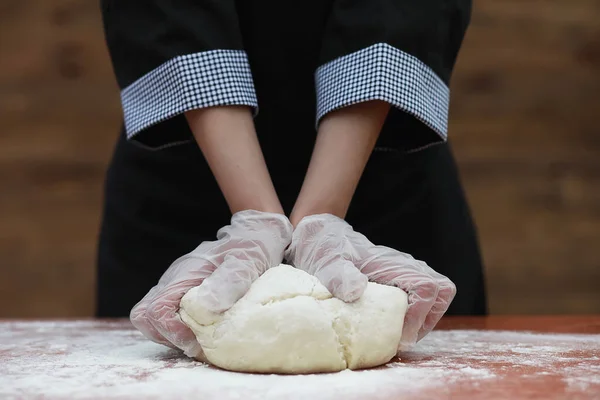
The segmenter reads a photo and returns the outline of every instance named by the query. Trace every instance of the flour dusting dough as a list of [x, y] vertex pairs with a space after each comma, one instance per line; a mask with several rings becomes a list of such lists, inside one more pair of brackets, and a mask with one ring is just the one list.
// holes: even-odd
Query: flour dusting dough
[[269, 270], [254, 282], [247, 294], [229, 310], [219, 315], [204, 309], [196, 302], [197, 288], [192, 288], [181, 300], [179, 313], [183, 321], [192, 329], [203, 349], [207, 360], [221, 368], [234, 371], [272, 373], [300, 373], [333, 372], [345, 369], [356, 369], [372, 367], [387, 363], [395, 356], [401, 336], [404, 318], [407, 307], [407, 294], [400, 289], [373, 283], [369, 283], [363, 296], [354, 303], [346, 303], [333, 297], [325, 287], [314, 277], [298, 269], [283, 264]]

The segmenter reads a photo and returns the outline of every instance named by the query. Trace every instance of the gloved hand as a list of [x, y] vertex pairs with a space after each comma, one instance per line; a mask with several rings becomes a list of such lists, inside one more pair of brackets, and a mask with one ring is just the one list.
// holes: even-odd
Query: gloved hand
[[294, 230], [291, 244], [286, 252], [286, 258], [292, 265], [317, 277], [329, 290], [335, 296], [348, 302], [358, 299], [364, 291], [368, 281], [397, 287], [407, 292], [409, 305], [405, 319], [400, 349], [408, 348], [429, 333], [447, 310], [456, 293], [456, 287], [448, 278], [434, 271], [424, 262], [415, 259], [411, 256], [388, 247], [374, 245], [363, 235], [357, 232], [344, 220], [330, 214], [321, 214], [303, 218]]
[[284, 215], [249, 210], [234, 214], [229, 225], [218, 230], [216, 241], [201, 243], [195, 250], [175, 260], [162, 276], [159, 281], [131, 311], [130, 318], [133, 325], [152, 341], [183, 350], [188, 356], [204, 358], [202, 352], [193, 333], [181, 320], [177, 313], [181, 298], [191, 288], [202, 284], [198, 294], [198, 301], [211, 311], [216, 312], [225, 311], [247, 292], [252, 282], [268, 269], [281, 263], [285, 249], [291, 241], [293, 227]]

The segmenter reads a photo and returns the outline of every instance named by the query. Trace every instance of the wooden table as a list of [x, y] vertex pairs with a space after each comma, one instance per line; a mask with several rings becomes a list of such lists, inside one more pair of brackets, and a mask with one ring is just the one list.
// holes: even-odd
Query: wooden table
[[242, 374], [223, 371], [189, 359], [174, 351], [147, 341], [124, 320], [48, 321], [0, 321], [0, 398], [28, 399], [33, 398], [122, 398], [280, 399], [427, 399], [431, 398], [464, 399], [600, 399], [600, 316], [584, 317], [499, 317], [477, 318], [449, 317], [414, 349], [386, 366], [365, 371], [344, 371], [340, 373], [296, 376]]

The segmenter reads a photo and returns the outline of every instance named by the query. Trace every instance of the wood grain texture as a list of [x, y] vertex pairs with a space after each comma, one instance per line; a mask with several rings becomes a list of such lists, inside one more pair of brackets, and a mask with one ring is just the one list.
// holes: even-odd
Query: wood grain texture
[[94, 1], [38, 0], [0, 0], [0, 124], [2, 131], [0, 138], [0, 263], [0, 316], [57, 316], [90, 315], [93, 311], [95, 241], [98, 229], [103, 176], [115, 140], [120, 119], [118, 92], [103, 39], [98, 4]]
[[166, 347], [152, 344], [134, 329], [128, 320], [94, 320], [0, 321], [0, 375], [3, 379], [0, 391], [1, 397], [25, 399], [33, 398], [54, 399], [76, 398], [99, 399], [126, 398], [147, 399], [176, 399], [194, 397], [205, 399], [229, 400], [242, 398], [281, 399], [415, 400], [444, 399], [465, 399], [496, 400], [500, 399], [597, 400], [600, 392], [597, 370], [600, 351], [600, 317], [512, 317], [497, 316], [489, 318], [442, 318], [442, 328], [433, 332], [410, 351], [403, 351], [387, 365], [370, 369], [328, 374], [290, 375], [233, 373], [191, 360], [184, 355]]
[[[452, 102], [450, 133], [466, 188], [479, 229], [486, 266], [492, 313], [600, 313], [600, 249], [600, 128], [596, 120], [600, 107], [600, 3], [596, 0], [475, 0], [473, 17], [452, 84]], [[121, 118], [118, 92], [104, 44], [98, 2], [83, 0], [0, 0], [0, 266], [0, 317], [89, 316], [93, 309], [95, 247], [100, 213], [103, 177]]]
[[600, 3], [593, 0], [562, 1], [476, 0], [473, 18], [459, 61], [452, 85], [451, 136], [465, 184], [479, 229], [486, 266], [491, 312], [496, 313], [571, 313], [600, 312], [600, 294], [596, 286], [600, 279], [600, 253], [597, 244], [600, 239], [600, 128], [596, 121], [600, 106]]

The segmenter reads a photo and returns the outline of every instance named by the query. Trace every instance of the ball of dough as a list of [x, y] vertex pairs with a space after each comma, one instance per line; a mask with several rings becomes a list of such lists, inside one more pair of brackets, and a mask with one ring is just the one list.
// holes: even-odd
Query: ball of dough
[[377, 366], [385, 363], [395, 356], [399, 345], [407, 303], [407, 293], [397, 288], [368, 282], [364, 296], [352, 303], [346, 303], [336, 298], [314, 277], [298, 269], [283, 264], [269, 270], [253, 283], [249, 291], [230, 309], [218, 315], [202, 308], [196, 300], [198, 287], [190, 289], [181, 300], [179, 313], [182, 319], [194, 332], [209, 362], [221, 368], [234, 371], [266, 373], [302, 373], [333, 372], [345, 369], [357, 369]]

